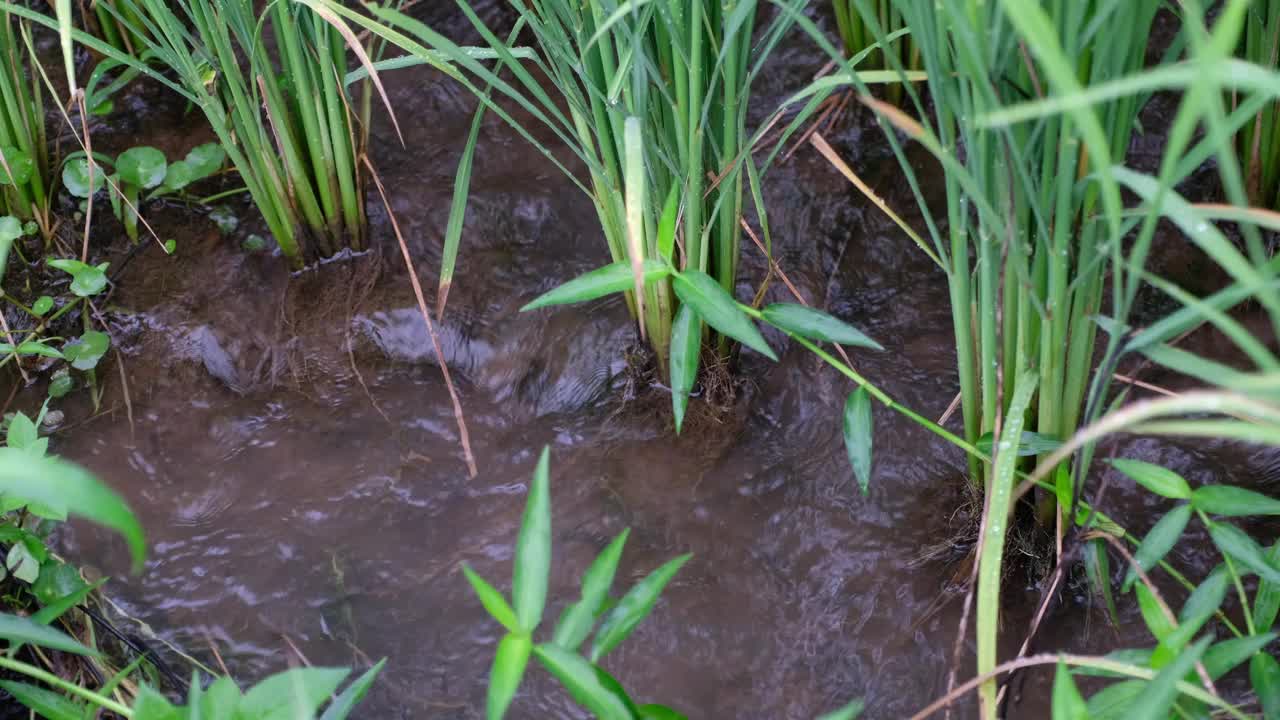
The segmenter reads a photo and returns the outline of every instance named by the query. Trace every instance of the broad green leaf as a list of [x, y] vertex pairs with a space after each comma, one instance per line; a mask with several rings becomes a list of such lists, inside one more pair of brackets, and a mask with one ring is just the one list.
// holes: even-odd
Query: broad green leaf
[[[540, 296], [520, 309], [522, 312], [549, 306], [578, 303], [629, 290], [634, 286], [634, 277], [629, 263], [622, 261], [608, 265], [575, 278]], [[649, 283], [667, 276], [670, 269], [660, 261], [648, 260], [643, 263], [645, 283]]]
[[1179, 656], [1160, 671], [1143, 689], [1134, 700], [1128, 716], [1129, 720], [1166, 720], [1178, 695], [1176, 683], [1184, 678], [1195, 666], [1211, 642], [1212, 637], [1204, 637], [1182, 652]]
[[462, 567], [463, 573], [487, 612], [509, 632], [516, 633], [521, 631], [514, 612], [501, 593], [464, 563]]
[[130, 148], [119, 155], [116, 161], [116, 169], [122, 181], [127, 184], [140, 188], [149, 189], [160, 185], [165, 179], [167, 164], [164, 154], [156, 148], [145, 146]]
[[74, 386], [74, 382], [69, 374], [62, 374], [54, 377], [50, 382], [48, 388], [48, 392], [49, 396], [56, 399], [65, 396]]
[[174, 191], [183, 189], [189, 185], [197, 179], [195, 171], [187, 161], [183, 160], [179, 160], [169, 165], [166, 172], [162, 188]]
[[765, 307], [762, 312], [765, 321], [779, 328], [812, 340], [873, 349], [883, 351], [883, 347], [857, 329], [841, 320], [823, 311], [802, 305], [791, 303], [775, 303]]
[[12, 448], [0, 448], [0, 495], [56, 508], [61, 508], [119, 532], [128, 543], [133, 557], [135, 569], [140, 569], [145, 556], [145, 545], [142, 529], [135, 517], [121, 498], [94, 478], [90, 473], [71, 463], [54, 457], [34, 457], [24, 451]]
[[32, 311], [37, 316], [43, 316], [53, 308], [54, 302], [53, 298], [47, 295], [41, 295], [32, 305]]
[[1141, 694], [1146, 685], [1146, 681], [1136, 680], [1125, 680], [1108, 686], [1090, 697], [1087, 706], [1088, 713], [1087, 717], [1091, 720], [1127, 720], [1135, 699]]
[[240, 715], [261, 720], [295, 720], [300, 717], [314, 717], [315, 711], [326, 702], [350, 672], [344, 668], [303, 667], [290, 669], [270, 676], [248, 690], [239, 704]]
[[1089, 720], [1088, 708], [1074, 681], [1072, 675], [1065, 662], [1060, 660], [1057, 666], [1052, 692], [1052, 720]]
[[1158, 641], [1162, 641], [1173, 629], [1173, 624], [1160, 607], [1155, 597], [1144, 583], [1137, 583], [1134, 588], [1142, 617], [1150, 632]]
[[205, 178], [220, 170], [226, 159], [226, 152], [220, 144], [215, 142], [211, 142], [196, 147], [187, 154], [183, 162], [189, 167], [193, 174], [193, 181]]
[[[1050, 453], [1061, 447], [1062, 443], [1058, 438], [1047, 435], [1030, 431], [1023, 431], [1017, 450], [1018, 457], [1026, 457]], [[979, 437], [974, 446], [981, 452], [990, 455], [993, 450], [993, 433], [988, 432]]]
[[589, 634], [612, 586], [620, 558], [630, 531], [625, 529], [598, 555], [583, 577], [581, 598], [566, 609], [554, 632], [553, 643], [570, 651], [576, 651]]
[[671, 391], [676, 432], [680, 433], [691, 393], [697, 378], [702, 340], [702, 322], [690, 305], [681, 305], [671, 326], [670, 359]]
[[544, 447], [539, 458], [530, 487], [515, 552], [513, 580], [513, 604], [519, 626], [526, 634], [532, 634], [540, 622], [545, 606], [550, 569], [552, 547], [549, 487], [549, 448]]
[[[1193, 511], [1189, 504], [1182, 504], [1170, 511], [1155, 524], [1144, 538], [1134, 555], [1135, 564], [1144, 571], [1148, 571], [1159, 563], [1175, 545], [1187, 527]], [[1138, 578], [1137, 569], [1130, 567], [1123, 584], [1123, 589], [1126, 593]]]
[[596, 662], [628, 637], [638, 624], [650, 613], [660, 594], [679, 569], [692, 557], [688, 553], [673, 559], [652, 572], [628, 591], [603, 622], [595, 637], [590, 657], [592, 663]]
[[865, 704], [863, 700], [859, 699], [851, 702], [839, 709], [821, 716], [816, 720], [856, 720], [861, 714], [865, 708]]
[[37, 440], [38, 436], [37, 428], [30, 418], [21, 412], [17, 412], [11, 419], [7, 430], [6, 443], [9, 447], [22, 449], [26, 448]]
[[486, 720], [501, 720], [519, 688], [532, 648], [532, 642], [530, 636], [524, 633], [509, 633], [500, 641], [490, 673], [486, 705]]
[[1220, 485], [1208, 485], [1197, 488], [1192, 495], [1192, 504], [1198, 509], [1209, 514], [1226, 516], [1280, 515], [1280, 501], [1254, 491], [1232, 486]]
[[744, 344], [776, 362], [777, 357], [768, 345], [750, 318], [740, 310], [732, 296], [707, 274], [697, 270], [688, 270], [675, 276], [674, 289], [681, 302], [688, 304], [706, 323], [719, 332]]
[[1190, 499], [1192, 493], [1191, 488], [1185, 479], [1175, 472], [1161, 466], [1133, 459], [1119, 458], [1110, 461], [1113, 466], [1151, 492], [1166, 497], [1182, 500]]
[[22, 185], [29, 182], [34, 172], [34, 163], [29, 155], [11, 146], [0, 147], [0, 154], [5, 162], [0, 163], [0, 185]]
[[657, 240], [659, 256], [668, 263], [673, 263], [673, 259], [675, 244], [676, 228], [679, 206], [679, 184], [673, 184], [665, 201], [663, 211], [659, 222]]
[[1210, 677], [1216, 680], [1259, 653], [1273, 640], [1278, 636], [1274, 633], [1231, 638], [1214, 645], [1207, 650], [1203, 658], [1203, 663]]
[[1251, 683], [1261, 705], [1263, 718], [1273, 718], [1280, 717], [1280, 663], [1274, 658], [1264, 652], [1260, 652], [1252, 657], [1250, 664], [1250, 675]]
[[[69, 569], [76, 574], [76, 580], [80, 580], [78, 588], [62, 596], [53, 595], [54, 591], [67, 587], [70, 579], [58, 571], [44, 572], [40, 582], [32, 589], [43, 606], [30, 617], [37, 622], [48, 625], [77, 605], [93, 591], [100, 587], [107, 581], [105, 577], [91, 584], [85, 584], [74, 567], [64, 564], [61, 566]], [[47, 582], [44, 578], [51, 578]]]
[[5, 560], [5, 566], [13, 577], [28, 583], [34, 583], [40, 575], [40, 565], [24, 543], [15, 543], [10, 547]]
[[1280, 583], [1280, 569], [1271, 563], [1257, 543], [1243, 531], [1230, 524], [1215, 522], [1209, 525], [1210, 534], [1215, 544], [1225, 554], [1236, 560], [1249, 570], [1257, 574], [1260, 578], [1269, 582]]
[[[183, 720], [183, 714], [164, 697], [147, 686], [142, 684], [139, 688], [133, 709], [133, 720]], [[286, 720], [284, 716], [274, 716], [279, 720]], [[296, 720], [296, 716], [286, 719], [289, 720]], [[263, 719], [267, 716], [259, 716]]]
[[87, 198], [103, 188], [107, 171], [97, 163], [93, 169], [92, 185], [90, 184], [89, 163], [88, 158], [80, 157], [69, 160], [65, 163], [62, 170], [62, 185], [73, 197], [82, 198]]
[[631, 713], [623, 701], [601, 683], [592, 665], [577, 655], [551, 644], [543, 644], [534, 648], [533, 652], [548, 671], [562, 683], [576, 702], [601, 720], [631, 720]]
[[859, 386], [848, 395], [844, 408], [843, 415], [843, 434], [847, 455], [863, 496], [868, 494], [872, 467], [873, 433], [874, 429], [872, 409], [869, 394], [865, 387]]
[[79, 655], [96, 656], [96, 652], [86, 647], [64, 633], [29, 618], [0, 612], [0, 637], [13, 644], [28, 643], [45, 648]]
[[222, 677], [214, 681], [205, 691], [200, 699], [200, 708], [201, 720], [237, 720], [243, 717], [238, 712], [243, 696], [237, 685], [230, 678]]
[[10, 681], [0, 681], [0, 686], [22, 705], [36, 712], [39, 716], [48, 720], [81, 720], [84, 713], [83, 707], [64, 696], [50, 690], [25, 683]]
[[0, 246], [7, 247], [8, 244], [23, 236], [23, 232], [22, 224], [16, 217], [10, 216], [4, 216], [0, 218]]
[[638, 720], [689, 720], [686, 716], [666, 706], [657, 704], [645, 704], [637, 707], [637, 714]]
[[89, 370], [94, 368], [109, 349], [110, 343], [110, 336], [100, 331], [91, 330], [85, 332], [76, 342], [65, 345], [63, 349], [63, 355], [71, 363], [74, 368], [81, 370]]
[[385, 657], [377, 663], [353, 682], [335, 698], [326, 709], [319, 720], [346, 720], [352, 711], [363, 699], [386, 664]]

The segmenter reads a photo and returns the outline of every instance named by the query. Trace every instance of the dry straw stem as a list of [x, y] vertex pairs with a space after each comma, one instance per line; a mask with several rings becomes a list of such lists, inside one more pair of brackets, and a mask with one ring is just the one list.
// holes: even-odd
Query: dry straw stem
[[389, 216], [406, 265], [421, 315], [427, 327], [440, 368], [452, 402], [455, 419], [458, 427], [460, 442], [471, 479], [478, 475], [477, 465], [471, 448], [469, 435], [462, 406], [459, 397], [447, 366], [447, 362], [425, 301], [425, 297], [407, 246], [379, 175], [366, 155], [362, 155], [361, 159], [369, 171]]

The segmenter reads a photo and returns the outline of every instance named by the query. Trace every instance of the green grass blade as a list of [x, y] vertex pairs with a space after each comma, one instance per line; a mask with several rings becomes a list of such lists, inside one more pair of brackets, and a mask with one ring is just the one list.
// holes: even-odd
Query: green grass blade
[[539, 458], [530, 487], [515, 552], [513, 582], [513, 605], [520, 628], [527, 634], [531, 634], [539, 625], [545, 606], [549, 578], [552, 546], [549, 486], [549, 448], [544, 447]]

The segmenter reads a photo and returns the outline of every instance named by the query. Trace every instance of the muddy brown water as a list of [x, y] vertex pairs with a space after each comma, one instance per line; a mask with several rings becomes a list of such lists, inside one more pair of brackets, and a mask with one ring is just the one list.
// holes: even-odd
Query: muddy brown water
[[[527, 481], [540, 447], [551, 446], [555, 561], [548, 618], [577, 596], [579, 575], [615, 533], [632, 528], [618, 583], [626, 586], [677, 553], [694, 553], [642, 627], [605, 662], [637, 700], [667, 703], [695, 718], [811, 718], [854, 697], [866, 698], [869, 718], [903, 718], [945, 691], [961, 604], [948, 589], [966, 552], [962, 455], [900, 416], [876, 410], [875, 480], [866, 498], [857, 493], [840, 438], [839, 414], [850, 384], [775, 333], [767, 336], [783, 357], [778, 365], [744, 354], [734, 404], [715, 413], [703, 407], [684, 436], [674, 437], [664, 392], [630, 370], [636, 335], [620, 300], [527, 313], [517, 309], [537, 294], [607, 261], [593, 209], [571, 183], [503, 126], [490, 121], [480, 143], [460, 266], [441, 329], [445, 358], [457, 380], [480, 473], [468, 479], [449, 400], [383, 209], [369, 196], [378, 250], [290, 277], [278, 258], [239, 249], [252, 221], [226, 239], [202, 216], [177, 207], [155, 207], [148, 216], [180, 245], [175, 259], [147, 249], [127, 261], [113, 298], [112, 329], [122, 356], [106, 366], [103, 416], [73, 403], [54, 449], [88, 466], [127, 497], [147, 529], [152, 552], [144, 574], [127, 576], [120, 542], [78, 523], [61, 538], [68, 554], [111, 574], [116, 602], [166, 639], [212, 663], [211, 648], [245, 682], [297, 662], [360, 666], [383, 656], [390, 662], [359, 718], [479, 718], [488, 668], [499, 635], [459, 573], [463, 561], [505, 589]], [[931, 417], [941, 416], [957, 389], [945, 282], [936, 268], [815, 154], [802, 151], [765, 180], [778, 259], [807, 299], [858, 325], [887, 349], [852, 356], [860, 371], [900, 401]], [[475, 103], [431, 71], [400, 71], [386, 77], [409, 150], [380, 126], [373, 150], [424, 283], [433, 288], [456, 159]], [[1198, 482], [1234, 482], [1280, 493], [1277, 453], [1218, 443], [1192, 445], [1133, 440], [1116, 445], [1117, 452], [1168, 464]], [[1125, 602], [1119, 637], [1077, 583], [1047, 622], [1035, 649], [1098, 650], [1145, 643], [1138, 614]], [[103, 146], [150, 142], [174, 155], [207, 138], [207, 130], [144, 86], [130, 100], [131, 120], [101, 129]], [[854, 116], [832, 140], [896, 208], [912, 207], [877, 129]], [[532, 667], [509, 716], [515, 718], [585, 718], [540, 668]], [[809, 50], [785, 47], [759, 95], [767, 108], [821, 64]], [[1006, 655], [1015, 651], [1040, 588], [1030, 570], [1009, 578]], [[1116, 516], [1143, 532], [1165, 508], [1119, 482], [1108, 495]], [[1012, 717], [1044, 717], [1044, 677], [1033, 675], [1009, 708]], [[766, 266], [748, 246], [739, 296], [754, 293]], [[1208, 562], [1203, 537], [1177, 548], [1178, 561], [1202, 573]], [[1190, 278], [1198, 272], [1195, 254], [1169, 251], [1161, 262]], [[121, 261], [128, 248], [114, 242], [101, 258]], [[967, 647], [959, 677], [972, 671]], [[768, 297], [788, 300], [777, 282]]]

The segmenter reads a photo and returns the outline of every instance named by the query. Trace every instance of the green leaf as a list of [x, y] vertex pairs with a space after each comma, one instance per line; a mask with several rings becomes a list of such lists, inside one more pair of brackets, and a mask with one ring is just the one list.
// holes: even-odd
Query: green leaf
[[1087, 708], [1088, 712], [1087, 717], [1091, 720], [1127, 720], [1129, 713], [1134, 701], [1146, 686], [1146, 682], [1139, 680], [1126, 680], [1108, 686], [1090, 697]]
[[1225, 554], [1236, 560], [1267, 582], [1280, 582], [1280, 569], [1270, 562], [1259, 545], [1243, 531], [1230, 524], [1214, 522], [1209, 525], [1210, 534], [1215, 544]]
[[1157, 668], [1164, 667], [1178, 655], [1220, 607], [1226, 595], [1229, 579], [1225, 566], [1212, 573], [1192, 592], [1179, 615], [1179, 624], [1162, 638], [1151, 659], [1151, 666]]
[[698, 270], [688, 270], [675, 276], [674, 289], [681, 302], [690, 305], [705, 322], [717, 331], [742, 343], [772, 360], [777, 361], [777, 357], [768, 345], [750, 318], [739, 309], [737, 302], [710, 276]]
[[596, 558], [583, 577], [581, 598], [566, 609], [554, 632], [553, 643], [570, 651], [576, 651], [589, 634], [606, 600], [613, 583], [622, 552], [629, 534], [629, 529], [619, 534]]
[[301, 717], [313, 717], [316, 710], [329, 698], [348, 675], [350, 670], [343, 668], [304, 667], [287, 670], [268, 677], [247, 691], [239, 705], [240, 715], [258, 720], [295, 720]]
[[[1061, 447], [1062, 442], [1055, 437], [1030, 431], [1023, 431], [1017, 450], [1017, 457], [1026, 457], [1050, 453]], [[992, 454], [993, 448], [993, 433], [989, 432], [979, 437], [974, 446], [980, 451], [988, 455]]]
[[[1259, 582], [1254, 601], [1253, 615], [1254, 625], [1258, 632], [1265, 632], [1271, 629], [1280, 611], [1280, 583], [1263, 580]], [[1267, 561], [1274, 567], [1280, 567], [1280, 540], [1272, 545], [1266, 556]]]
[[135, 700], [133, 710], [133, 720], [182, 720], [183, 714], [161, 695], [147, 686], [141, 685]]
[[10, 548], [5, 560], [5, 566], [13, 577], [28, 583], [34, 583], [40, 575], [40, 566], [24, 543], [15, 543]]
[[94, 368], [109, 349], [110, 343], [110, 336], [100, 331], [89, 330], [85, 332], [76, 342], [65, 345], [63, 349], [63, 355], [71, 363], [74, 368], [81, 370], [89, 370]]
[[33, 340], [27, 340], [22, 343], [16, 348], [16, 352], [20, 355], [36, 355], [61, 359], [64, 357], [60, 351], [43, 343], [43, 341]]
[[[589, 272], [569, 281], [542, 295], [521, 308], [522, 312], [549, 306], [578, 303], [629, 290], [634, 287], [634, 276], [628, 262], [620, 261]], [[645, 284], [649, 283], [667, 276], [671, 270], [663, 263], [653, 260], [647, 260], [643, 263]]]
[[1208, 485], [1197, 488], [1192, 495], [1192, 504], [1198, 509], [1208, 514], [1228, 516], [1280, 515], [1280, 501], [1254, 491], [1232, 486], [1220, 485]]
[[177, 244], [175, 239], [167, 239], [163, 244], [163, 249], [167, 255], [172, 255], [175, 253]]
[[77, 296], [86, 297], [95, 295], [107, 286], [107, 278], [105, 274], [108, 263], [103, 263], [97, 266], [89, 265], [78, 260], [50, 258], [47, 262], [49, 266], [63, 271], [71, 275], [73, 279], [71, 289]]
[[1142, 461], [1124, 458], [1111, 459], [1112, 466], [1138, 483], [1151, 492], [1166, 497], [1183, 500], [1189, 499], [1192, 494], [1191, 488], [1185, 479], [1178, 474], [1166, 468]]
[[166, 177], [167, 162], [163, 153], [154, 147], [141, 146], [129, 149], [119, 155], [116, 161], [116, 169], [124, 183], [140, 188], [149, 189], [160, 185]]
[[246, 717], [238, 712], [243, 697], [240, 690], [230, 678], [222, 677], [214, 681], [203, 694], [199, 701], [201, 720], [236, 720]]
[[0, 245], [6, 245], [12, 242], [23, 236], [23, 229], [21, 223], [16, 217], [10, 216], [4, 216], [0, 218]]
[[1274, 658], [1264, 653], [1260, 652], [1252, 657], [1250, 664], [1250, 677], [1251, 683], [1261, 705], [1263, 718], [1273, 718], [1280, 717], [1280, 663]]
[[1088, 708], [1074, 681], [1072, 675], [1065, 662], [1060, 660], [1057, 666], [1052, 692], [1052, 720], [1089, 720]]
[[97, 656], [96, 652], [86, 647], [67, 635], [46, 625], [29, 618], [0, 612], [0, 637], [13, 644], [28, 643], [49, 649], [56, 650], [78, 655]]
[[868, 494], [872, 465], [873, 433], [874, 427], [870, 397], [865, 387], [860, 386], [849, 394], [844, 407], [843, 420], [843, 436], [848, 457], [862, 494]]
[[189, 185], [197, 179], [195, 171], [189, 163], [184, 160], [179, 160], [169, 165], [167, 169], [162, 188], [174, 191], [183, 189]]
[[657, 704], [646, 704], [637, 707], [637, 716], [638, 720], [688, 720], [686, 716], [666, 706]]
[[533, 652], [548, 671], [562, 683], [576, 702], [601, 720], [631, 720], [631, 713], [623, 701], [601, 683], [592, 665], [580, 657], [555, 645], [543, 644], [534, 648]]
[[38, 436], [37, 428], [30, 418], [21, 412], [17, 412], [11, 419], [7, 430], [6, 443], [9, 447], [21, 449], [25, 449], [37, 440]]
[[0, 686], [22, 705], [36, 712], [39, 716], [48, 720], [81, 720], [84, 713], [82, 706], [55, 692], [29, 684], [11, 681], [0, 681]]
[[60, 507], [119, 532], [127, 542], [133, 556], [135, 569], [140, 569], [145, 556], [145, 544], [142, 530], [135, 517], [120, 497], [100, 483], [88, 472], [69, 462], [54, 457], [34, 457], [24, 451], [13, 448], [0, 448], [0, 495], [20, 499], [25, 503], [36, 503], [56, 508]]
[[51, 398], [60, 398], [66, 395], [74, 387], [74, 382], [69, 374], [62, 374], [54, 377], [50, 382], [48, 388], [48, 393]]
[[501, 720], [513, 699], [520, 685], [532, 648], [531, 637], [525, 633], [508, 633], [500, 642], [491, 668], [486, 705], [486, 720]]
[[1231, 638], [1211, 646], [1204, 656], [1203, 663], [1212, 680], [1218, 679], [1261, 651], [1278, 636], [1274, 633]]
[[1195, 666], [1211, 642], [1212, 637], [1204, 637], [1179, 655], [1176, 659], [1165, 667], [1152, 679], [1134, 699], [1128, 716], [1130, 720], [1166, 720], [1178, 695], [1176, 683], [1183, 679]]
[[857, 329], [841, 320], [825, 312], [799, 304], [789, 303], [777, 303], [766, 306], [761, 312], [765, 321], [783, 330], [812, 340], [873, 349], [883, 351], [883, 347]]
[[1137, 583], [1134, 588], [1142, 617], [1149, 630], [1157, 641], [1161, 641], [1173, 631], [1173, 625], [1170, 619], [1163, 612], [1155, 597], [1144, 583]]
[[673, 559], [652, 572], [630, 590], [606, 618], [595, 636], [590, 657], [593, 664], [621, 643], [651, 611], [660, 594], [679, 569], [692, 557], [689, 553]]
[[861, 714], [866, 706], [863, 700], [858, 699], [851, 702], [839, 709], [821, 716], [816, 720], [856, 720]]
[[1110, 561], [1106, 551], [1105, 541], [1101, 539], [1096, 539], [1087, 542], [1084, 549], [1084, 558], [1087, 578], [1094, 590], [1102, 597], [1109, 616], [1113, 625], [1119, 626], [1119, 617], [1112, 590], [1111, 579]]
[[332, 701], [319, 720], [346, 720], [352, 711], [363, 699], [386, 664], [385, 657], [364, 673]]
[[41, 317], [47, 313], [53, 308], [54, 304], [53, 298], [47, 295], [42, 295], [34, 302], [31, 309], [37, 317]]
[[514, 612], [501, 593], [464, 563], [462, 567], [465, 576], [487, 612], [507, 630], [513, 633], [520, 632], [520, 627]]
[[690, 395], [697, 378], [702, 340], [702, 322], [690, 305], [681, 305], [671, 326], [670, 361], [671, 389], [675, 427], [678, 435], [681, 431]]
[[72, 158], [64, 164], [62, 171], [62, 184], [73, 197], [82, 198], [87, 198], [103, 188], [107, 171], [100, 165], [96, 164], [93, 171], [92, 186], [90, 185], [89, 162], [86, 157]]
[[663, 211], [659, 221], [657, 240], [658, 251], [661, 258], [669, 264], [673, 262], [675, 243], [676, 228], [679, 206], [679, 184], [673, 184], [664, 203]]
[[28, 183], [34, 173], [34, 163], [29, 155], [11, 146], [0, 147], [0, 153], [3, 157], [5, 163], [0, 163], [0, 185], [22, 185]]
[[550, 569], [552, 540], [551, 535], [551, 515], [549, 493], [549, 448], [544, 446], [537, 464], [531, 484], [515, 551], [515, 564], [513, 578], [513, 603], [520, 629], [531, 635], [540, 622], [545, 606]]
[[211, 142], [196, 147], [187, 154], [183, 162], [188, 166], [193, 174], [192, 181], [203, 179], [219, 171], [226, 160], [226, 152], [219, 143]]
[[255, 234], [251, 234], [242, 242], [242, 249], [248, 252], [258, 252], [266, 249], [266, 241], [261, 235]]
[[[1143, 540], [1134, 555], [1135, 564], [1144, 571], [1148, 571], [1159, 563], [1175, 545], [1189, 523], [1193, 510], [1189, 504], [1182, 504], [1169, 512], [1154, 525]], [[1122, 586], [1127, 593], [1138, 577], [1137, 569], [1130, 567]]]
[[40, 578], [32, 589], [33, 593], [43, 606], [31, 616], [33, 620], [45, 624], [50, 624], [84, 599], [93, 590], [101, 586], [107, 580], [103, 578], [92, 584], [85, 583], [74, 566], [54, 560], [43, 566]]

